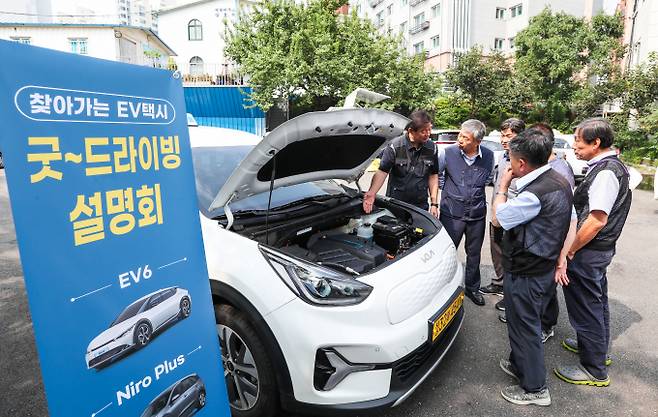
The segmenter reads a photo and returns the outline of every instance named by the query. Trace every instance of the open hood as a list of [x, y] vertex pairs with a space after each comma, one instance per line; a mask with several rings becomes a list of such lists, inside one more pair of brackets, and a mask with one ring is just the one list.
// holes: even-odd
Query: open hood
[[224, 206], [230, 201], [234, 202], [269, 190], [271, 177], [274, 172], [274, 188], [287, 186], [324, 179], [341, 179], [352, 181], [358, 178], [390, 140], [402, 134], [409, 119], [397, 113], [375, 109], [343, 109], [334, 111], [306, 113], [284, 123], [263, 138], [238, 166], [220, 190], [209, 208], [210, 211]]

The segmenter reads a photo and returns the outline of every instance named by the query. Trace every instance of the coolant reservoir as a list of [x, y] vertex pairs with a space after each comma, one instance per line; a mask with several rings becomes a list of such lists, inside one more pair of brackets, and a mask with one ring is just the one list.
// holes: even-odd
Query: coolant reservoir
[[372, 226], [370, 223], [365, 223], [365, 221], [362, 225], [357, 228], [357, 236], [366, 239], [372, 239], [374, 234]]

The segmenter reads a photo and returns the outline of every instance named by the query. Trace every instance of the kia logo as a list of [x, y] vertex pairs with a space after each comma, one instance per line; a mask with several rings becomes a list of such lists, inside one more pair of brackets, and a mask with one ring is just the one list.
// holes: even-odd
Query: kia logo
[[435, 254], [433, 250], [429, 250], [431, 251], [424, 253], [422, 257], [421, 256], [421, 260], [425, 263], [431, 259]]

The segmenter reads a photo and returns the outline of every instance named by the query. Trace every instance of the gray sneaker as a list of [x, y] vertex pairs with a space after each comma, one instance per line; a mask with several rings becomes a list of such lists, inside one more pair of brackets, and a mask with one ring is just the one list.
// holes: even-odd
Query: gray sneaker
[[515, 378], [518, 382], [519, 378], [516, 371], [514, 367], [509, 360], [503, 359], [499, 360], [499, 365], [503, 372], [504, 372], [508, 375], [514, 378]]
[[538, 392], [526, 392], [523, 388], [518, 385], [514, 385], [505, 388], [501, 390], [501, 394], [504, 399], [514, 404], [521, 405], [529, 405], [550, 406], [551, 402], [550, 394], [548, 388], [545, 388]]
[[[567, 350], [574, 353], [578, 354], [579, 353], [579, 349], [578, 344], [576, 338], [568, 337], [562, 341], [562, 347]], [[611, 366], [612, 364], [612, 360], [610, 354], [606, 354], [605, 365], [607, 366]]]
[[542, 343], [546, 343], [546, 342], [549, 338], [553, 337], [555, 333], [553, 328], [552, 328], [547, 332], [543, 330], [542, 331], [541, 333], [542, 337]]
[[604, 379], [599, 379], [595, 377], [582, 366], [579, 364], [574, 366], [559, 366], [554, 368], [554, 372], [557, 377], [566, 382], [577, 385], [585, 385], [599, 387], [606, 387], [610, 385], [610, 380], [609, 376]]

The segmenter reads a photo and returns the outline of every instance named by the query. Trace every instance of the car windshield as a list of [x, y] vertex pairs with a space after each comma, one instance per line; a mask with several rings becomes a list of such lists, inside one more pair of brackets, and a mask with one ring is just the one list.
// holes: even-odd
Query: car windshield
[[167, 404], [167, 401], [171, 390], [167, 390], [162, 394], [155, 400], [154, 400], [144, 412], [141, 417], [149, 417], [155, 415], [164, 409]]
[[[205, 217], [214, 218], [225, 215], [223, 207], [212, 211], [208, 210], [220, 189], [240, 163], [253, 147], [249, 146], [208, 147], [193, 148], [193, 157], [199, 208]], [[271, 208], [274, 209], [291, 203], [300, 200], [323, 195], [338, 195], [344, 192], [343, 188], [333, 181], [329, 180], [323, 180], [282, 187], [274, 190], [272, 194]], [[263, 211], [267, 209], [269, 196], [269, 192], [263, 192], [243, 199], [230, 204], [233, 213], [244, 211]]]
[[119, 316], [114, 320], [110, 326], [111, 327], [116, 325], [136, 315], [140, 310], [146, 300], [142, 299], [137, 301], [133, 303], [123, 310]]
[[571, 147], [567, 141], [563, 139], [559, 138], [555, 138], [555, 140], [553, 148], [558, 149], [571, 149]]
[[503, 151], [504, 149], [502, 145], [500, 143], [488, 140], [482, 140], [481, 145], [495, 152], [496, 151]]

